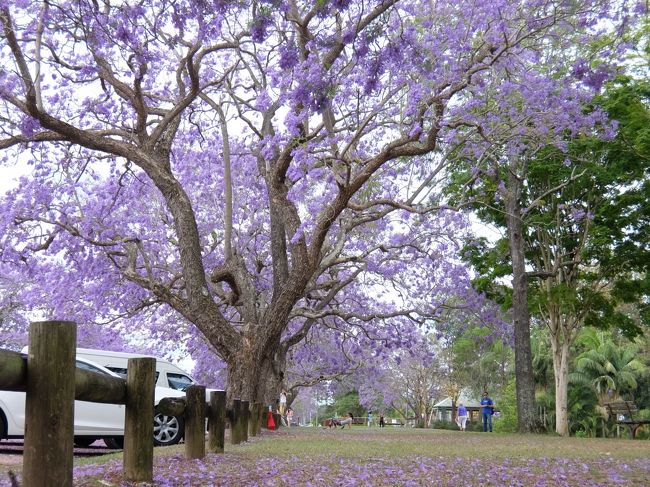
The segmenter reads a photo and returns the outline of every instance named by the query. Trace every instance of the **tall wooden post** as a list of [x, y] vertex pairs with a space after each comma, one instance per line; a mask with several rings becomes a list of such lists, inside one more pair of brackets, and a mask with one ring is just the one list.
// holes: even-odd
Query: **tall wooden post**
[[189, 459], [199, 459], [205, 457], [205, 419], [206, 415], [205, 406], [205, 386], [195, 385], [187, 387], [186, 394], [187, 404], [185, 410], [185, 457]]
[[226, 409], [226, 391], [212, 391], [210, 395], [210, 406], [208, 412], [209, 431], [208, 436], [208, 450], [215, 453], [223, 453], [225, 444], [225, 431]]
[[240, 423], [241, 413], [241, 399], [233, 399], [231, 421], [230, 419], [231, 442], [233, 445], [241, 443]]
[[126, 384], [127, 388], [125, 414], [125, 430], [123, 460], [124, 473], [127, 480], [137, 482], [151, 482], [153, 478], [153, 454], [155, 375], [156, 359], [151, 357], [145, 358], [133, 358], [128, 360]]
[[245, 442], [248, 441], [248, 436], [250, 417], [250, 402], [247, 400], [242, 400], [241, 403], [241, 441]]
[[75, 376], [75, 363], [76, 323], [68, 321], [44, 321], [30, 323], [26, 391], [23, 484], [27, 487], [54, 485], [62, 487], [72, 486]]

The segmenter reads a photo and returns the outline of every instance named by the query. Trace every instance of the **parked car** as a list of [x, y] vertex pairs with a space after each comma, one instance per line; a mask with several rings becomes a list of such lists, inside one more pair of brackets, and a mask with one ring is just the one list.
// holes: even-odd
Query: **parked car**
[[151, 357], [156, 359], [156, 386], [170, 388], [183, 391], [190, 385], [194, 384], [195, 380], [186, 372], [170, 362], [159, 358], [143, 354], [93, 349], [77, 348], [76, 353], [77, 357], [87, 359], [104, 367], [114, 372], [123, 377], [126, 377], [128, 360], [131, 358]]
[[[188, 386], [196, 384], [196, 381], [186, 372], [169, 361], [152, 356], [134, 353], [82, 348], [77, 348], [76, 353], [78, 357], [85, 358], [105, 367], [123, 377], [126, 377], [128, 360], [134, 358], [150, 357], [156, 359], [156, 385], [160, 387], [167, 387], [181, 391], [185, 391]], [[206, 402], [210, 402], [210, 393], [216, 389], [206, 388]]]
[[[122, 448], [124, 440], [125, 406], [116, 404], [109, 404], [81, 401], [75, 401], [74, 412], [74, 441], [77, 446], [88, 446], [98, 439], [103, 439], [107, 446], [114, 448]], [[25, 419], [25, 402], [26, 396], [25, 392], [0, 391], [0, 438], [24, 437]], [[178, 443], [184, 434], [184, 422], [183, 418], [156, 413], [154, 419], [154, 445], [170, 445]], [[120, 376], [104, 367], [85, 358], [77, 357], [75, 366], [94, 372], [120, 378]], [[155, 393], [154, 404], [156, 407], [163, 397], [184, 397], [184, 392], [175, 389], [155, 386]]]

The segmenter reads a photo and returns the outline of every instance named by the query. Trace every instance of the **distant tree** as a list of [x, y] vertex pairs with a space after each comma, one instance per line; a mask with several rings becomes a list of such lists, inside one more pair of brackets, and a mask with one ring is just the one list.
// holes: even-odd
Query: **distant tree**
[[[506, 203], [513, 193], [508, 184], [518, 187], [517, 225], [521, 227], [522, 257], [529, 268], [526, 272], [526, 306], [548, 328], [554, 368], [556, 433], [568, 435], [567, 394], [571, 346], [582, 326], [617, 327], [630, 336], [640, 333], [650, 322], [648, 305], [650, 252], [647, 244], [650, 231], [650, 178], [650, 155], [647, 136], [650, 123], [648, 83], [621, 76], [610, 84], [607, 91], [596, 100], [617, 123], [617, 132], [604, 140], [591, 137], [579, 137], [568, 141], [564, 151], [553, 147], [543, 148], [509, 172], [509, 184], [496, 168], [484, 170], [481, 181], [466, 175], [461, 180], [473, 179], [476, 213], [494, 225], [509, 227], [507, 216], [512, 214]], [[468, 247], [470, 259], [484, 275], [480, 286], [512, 272], [501, 255], [508, 237], [488, 248], [485, 242], [475, 242]], [[510, 295], [505, 295], [504, 304], [510, 304]]]
[[20, 279], [9, 275], [0, 276], [0, 348], [18, 350], [27, 344], [27, 334], [28, 332], [26, 314], [27, 307], [19, 300], [20, 289], [25, 284], [19, 283]]

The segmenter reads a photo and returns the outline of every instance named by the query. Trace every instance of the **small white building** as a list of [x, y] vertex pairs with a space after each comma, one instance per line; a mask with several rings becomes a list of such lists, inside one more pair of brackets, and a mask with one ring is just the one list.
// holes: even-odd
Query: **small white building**
[[[448, 397], [433, 405], [433, 416], [435, 421], [444, 421], [451, 422], [455, 412], [452, 411], [452, 399]], [[471, 422], [478, 420], [480, 413], [480, 401], [470, 397], [464, 392], [460, 394], [458, 401], [454, 404], [457, 409], [459, 403], [462, 403], [468, 411], [468, 420]]]

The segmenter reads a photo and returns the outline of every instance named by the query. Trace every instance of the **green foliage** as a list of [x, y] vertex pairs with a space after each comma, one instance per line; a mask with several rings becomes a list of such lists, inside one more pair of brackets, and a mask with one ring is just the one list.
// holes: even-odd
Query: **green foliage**
[[355, 417], [366, 416], [367, 412], [359, 403], [359, 396], [357, 391], [351, 391], [335, 397], [333, 403], [326, 406], [319, 410], [319, 418], [330, 418], [336, 416], [340, 417], [345, 416], [351, 411]]
[[[477, 398], [483, 390], [498, 391], [505, 387], [512, 374], [513, 351], [509, 345], [499, 340], [492, 340], [487, 337], [493, 333], [488, 327], [474, 326], [466, 329], [457, 335], [449, 338], [445, 352], [445, 358], [454, 370], [454, 377], [457, 383], [462, 385], [463, 389], [469, 389]], [[461, 329], [468, 324], [462, 323]]]
[[552, 353], [548, 340], [548, 334], [545, 329], [533, 328], [531, 331], [531, 348], [533, 355], [532, 361], [534, 378], [536, 389], [547, 391], [553, 389], [554, 383], [554, 377]]
[[579, 345], [585, 349], [576, 359], [576, 367], [570, 378], [573, 383], [592, 388], [601, 404], [609, 400], [614, 400], [624, 396], [629, 398], [638, 386], [637, 379], [647, 376], [650, 370], [646, 360], [638, 355], [639, 349], [635, 343], [618, 343], [613, 339], [611, 334], [593, 329], [585, 329], [579, 338]]
[[493, 421], [493, 430], [496, 432], [516, 432], [518, 428], [516, 394], [515, 380], [511, 379], [508, 383], [502, 394], [499, 396], [499, 400], [496, 406], [500, 413], [500, 417]]
[[[526, 209], [522, 216], [525, 228], [526, 256], [532, 270], [542, 273], [553, 273], [553, 279], [530, 279], [530, 309], [533, 314], [551, 304], [559, 306], [564, 314], [576, 316], [586, 325], [621, 329], [629, 338], [638, 335], [650, 326], [650, 161], [650, 81], [621, 76], [608, 84], [606, 92], [594, 103], [618, 123], [617, 136], [609, 141], [596, 137], [585, 137], [568, 140], [568, 153], [550, 146], [527, 161], [521, 175], [526, 180], [519, 204]], [[505, 228], [503, 201], [495, 197], [497, 182], [506, 179], [505, 174], [478, 167], [481, 174], [480, 183], [474, 182], [468, 195], [468, 182], [473, 178], [467, 163], [460, 163], [446, 190], [455, 203], [471, 196], [471, 207], [482, 220], [498, 227]], [[497, 279], [511, 274], [507, 238], [490, 244], [484, 238], [467, 243], [463, 257], [477, 270], [476, 287], [507, 308], [510, 294]], [[621, 306], [633, 302], [634, 308]]]
[[579, 437], [596, 437], [597, 422], [600, 418], [600, 415], [596, 413], [595, 407], [597, 404], [597, 399], [593, 390], [589, 387], [582, 386], [577, 384], [570, 384], [568, 395], [568, 403], [569, 433]]

